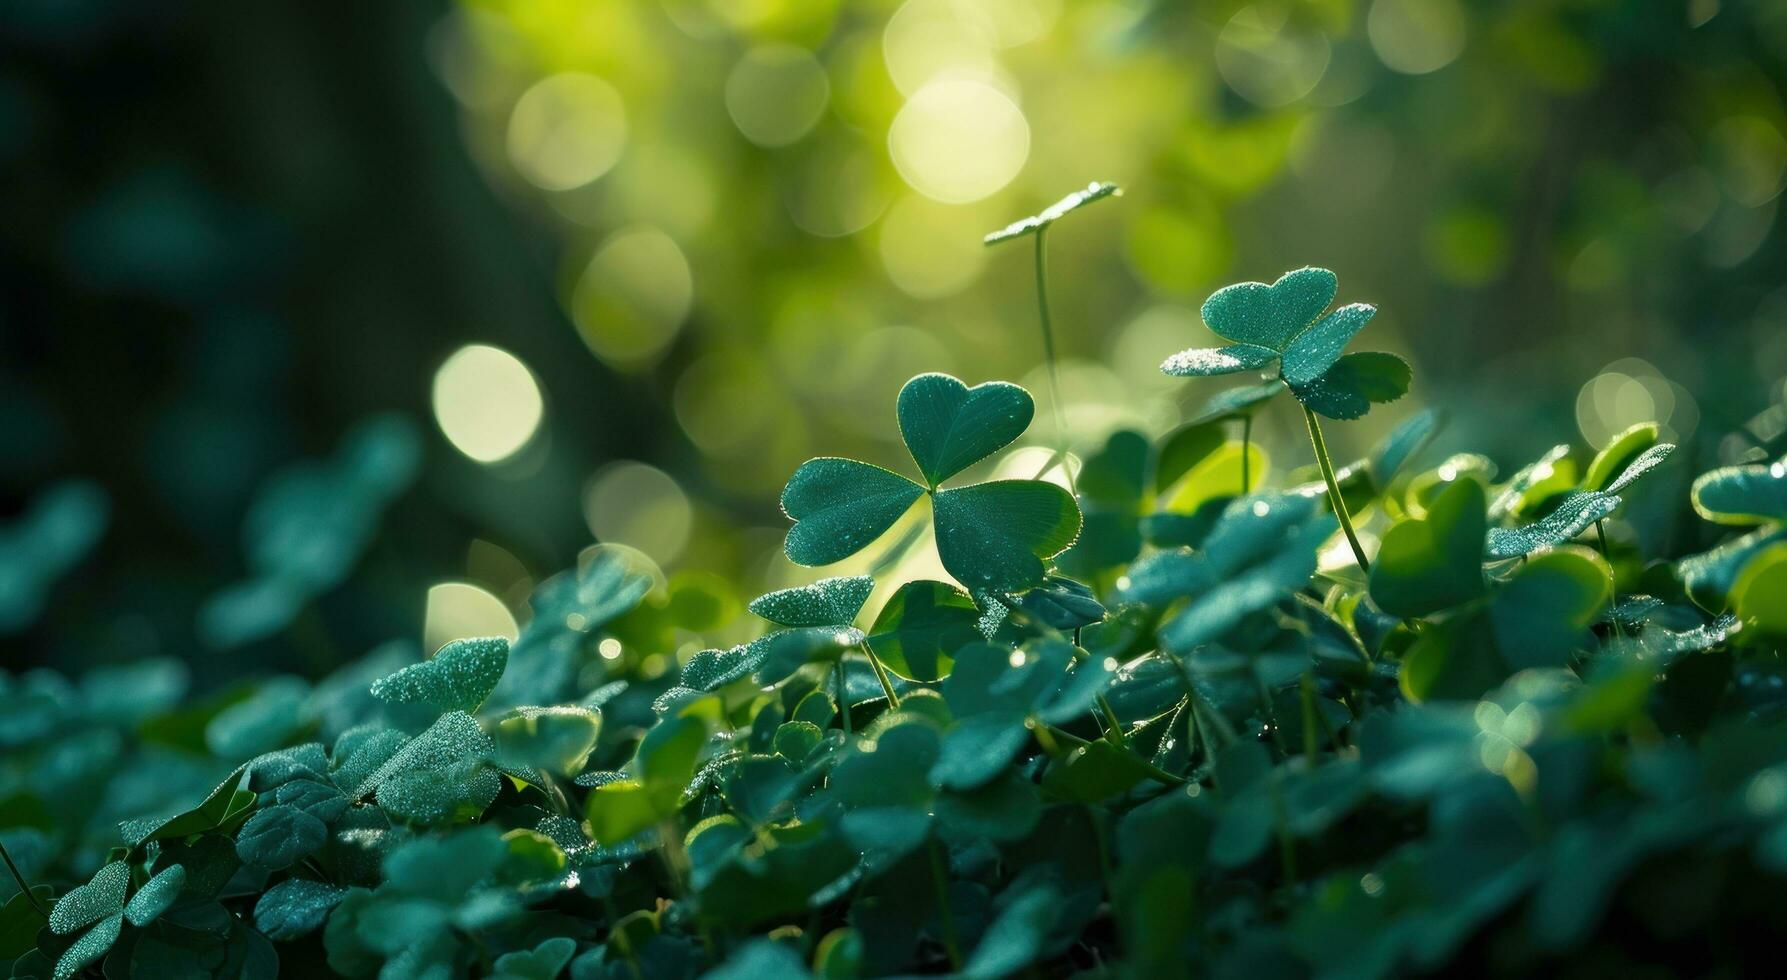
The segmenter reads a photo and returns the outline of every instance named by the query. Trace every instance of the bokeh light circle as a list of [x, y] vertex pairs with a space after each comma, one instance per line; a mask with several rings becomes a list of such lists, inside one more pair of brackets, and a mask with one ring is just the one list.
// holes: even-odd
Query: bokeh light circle
[[688, 497], [672, 477], [657, 468], [635, 461], [619, 461], [606, 466], [596, 473], [586, 485], [583, 496], [583, 510], [588, 527], [600, 542], [630, 545], [660, 564], [668, 564], [681, 554], [688, 541], [693, 522], [693, 512]]
[[576, 282], [571, 299], [571, 316], [586, 344], [609, 364], [628, 369], [649, 365], [677, 335], [693, 301], [693, 276], [683, 250], [668, 234], [652, 226], [634, 226], [615, 233], [600, 246]]
[[1223, 78], [1233, 90], [1251, 102], [1264, 107], [1280, 107], [1308, 96], [1323, 78], [1332, 52], [1327, 37], [1316, 31], [1300, 30], [1290, 23], [1285, 9], [1249, 5], [1236, 12], [1218, 34], [1214, 59]]
[[764, 147], [777, 147], [792, 144], [807, 134], [821, 118], [829, 97], [829, 82], [824, 68], [808, 50], [791, 44], [771, 44], [754, 47], [741, 57], [727, 77], [723, 96], [732, 121], [748, 140]]
[[1009, 96], [985, 82], [968, 79], [949, 79], [928, 83], [902, 106], [887, 134], [893, 163], [903, 179], [919, 193], [942, 203], [961, 204], [981, 200], [1006, 186], [1019, 173], [1030, 153], [1030, 131], [1023, 112]]
[[545, 191], [564, 191], [583, 186], [605, 175], [618, 160], [626, 142], [627, 124], [624, 103], [615, 88], [597, 76], [583, 73], [562, 73], [542, 79], [521, 95], [510, 116], [506, 145], [511, 162], [526, 180]]
[[449, 442], [467, 457], [482, 463], [496, 463], [510, 457], [528, 443], [539, 427], [544, 413], [544, 402], [539, 385], [530, 370], [516, 356], [493, 346], [474, 344], [457, 349], [436, 372], [432, 387], [432, 407], [438, 425]]
[[1367, 33], [1373, 49], [1386, 66], [1401, 73], [1418, 75], [1436, 71], [1452, 63], [1462, 52], [1466, 43], [1467, 23], [1466, 13], [1456, 0], [1374, 0], [1367, 18]]

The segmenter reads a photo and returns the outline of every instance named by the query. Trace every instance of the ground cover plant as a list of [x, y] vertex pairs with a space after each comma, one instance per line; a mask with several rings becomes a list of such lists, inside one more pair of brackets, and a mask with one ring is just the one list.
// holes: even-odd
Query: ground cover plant
[[[790, 560], [821, 567], [882, 547], [875, 574], [828, 577], [753, 600], [763, 635], [739, 646], [703, 650], [658, 675], [643, 668], [704, 617], [700, 595], [667, 590], [627, 550], [600, 546], [536, 590], [519, 639], [463, 638], [427, 656], [399, 641], [314, 684], [286, 676], [190, 701], [178, 661], [148, 660], [69, 679], [47, 671], [0, 675], [0, 841], [6, 846], [0, 955], [14, 977], [271, 976], [596, 978], [961, 976], [1385, 976], [1455, 969], [1489, 973], [1740, 972], [1764, 967], [1761, 937], [1787, 924], [1787, 668], [1787, 456], [1764, 439], [1693, 479], [1686, 499], [1713, 545], [1664, 555], [1643, 548], [1626, 505], [1679, 463], [1655, 426], [1638, 426], [1594, 453], [1563, 444], [1506, 476], [1481, 456], [1423, 457], [1442, 419], [1418, 412], [1362, 460], [1333, 460], [1323, 432], [1407, 393], [1411, 368], [1393, 353], [1345, 351], [1374, 315], [1323, 269], [1220, 289], [1202, 307], [1205, 324], [1228, 344], [1167, 355], [1168, 375], [1250, 377], [1170, 433], [1115, 432], [1074, 471], [1064, 444], [1036, 478], [966, 482], [961, 474], [1022, 438], [1036, 409], [1023, 387], [926, 373], [907, 382], [891, 411], [912, 461], [904, 473], [845, 458], [814, 458], [792, 474], [782, 495]], [[1288, 395], [1306, 422], [1310, 466], [1269, 487], [1252, 441], [1252, 419]], [[881, 574], [920, 537], [886, 534], [913, 506], [928, 506], [938, 557], [954, 581], [901, 581], [873, 616], [863, 613]], [[1044, 238], [1055, 221], [1116, 191], [1098, 183], [987, 241], [1033, 240], [1042, 342], [1052, 349]]]

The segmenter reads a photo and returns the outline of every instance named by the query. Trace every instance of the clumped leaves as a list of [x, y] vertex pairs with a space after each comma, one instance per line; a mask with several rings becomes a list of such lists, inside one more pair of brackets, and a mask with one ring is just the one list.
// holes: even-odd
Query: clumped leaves
[[[1776, 873], [1787, 868], [1787, 676], [1775, 652], [1787, 629], [1787, 515], [1772, 503], [1780, 465], [1735, 455], [1674, 502], [1680, 526], [1654, 526], [1673, 452], [1657, 425], [1636, 426], [1593, 455], [1564, 444], [1499, 480], [1492, 460], [1465, 452], [1421, 468], [1440, 416], [1415, 412], [1361, 460], [1284, 475], [1234, 437], [1282, 389], [1328, 418], [1352, 418], [1408, 389], [1406, 362], [1344, 348], [1373, 315], [1370, 306], [1339, 306], [1333, 274], [1311, 269], [1218, 291], [1203, 313], [1230, 346], [1181, 357], [1185, 371], [1278, 364], [1278, 377], [1219, 396], [1201, 416], [1158, 436], [1121, 428], [1086, 455], [1075, 494], [1036, 479], [949, 484], [1021, 438], [1034, 410], [1023, 389], [923, 374], [901, 391], [897, 420], [918, 478], [842, 458], [808, 461], [784, 490], [789, 557], [806, 565], [850, 559], [928, 496], [937, 554], [953, 581], [891, 579], [898, 552], [869, 575], [834, 576], [752, 600], [758, 636], [720, 614], [722, 589], [688, 589], [611, 545], [537, 586], [520, 640], [458, 640], [417, 664], [411, 644], [382, 648], [321, 682], [279, 676], [185, 704], [186, 674], [163, 661], [108, 668], [74, 684], [47, 670], [0, 678], [0, 840], [27, 893], [0, 879], [0, 943], [16, 976], [171, 975], [581, 978], [947, 975], [1395, 975], [1476, 968], [1545, 975], [1658, 928], [1631, 903], [1693, 886], [1670, 936], [1766, 927]], [[394, 494], [404, 461], [357, 458], [347, 470]], [[1001, 234], [1025, 235], [1105, 193], [1095, 187]]]

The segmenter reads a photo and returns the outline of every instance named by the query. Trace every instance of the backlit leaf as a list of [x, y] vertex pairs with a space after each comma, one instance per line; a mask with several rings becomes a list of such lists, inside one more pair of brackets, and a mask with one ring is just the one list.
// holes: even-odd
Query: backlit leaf
[[1470, 601], [1485, 593], [1481, 564], [1486, 528], [1484, 487], [1474, 479], [1462, 477], [1454, 481], [1433, 501], [1424, 517], [1404, 519], [1386, 531], [1370, 572], [1370, 596], [1377, 606], [1392, 615], [1408, 617], [1423, 616]]
[[938, 553], [944, 565], [956, 579], [971, 590], [1010, 593], [1041, 584], [1047, 570], [1043, 563], [1071, 545], [1081, 529], [1081, 514], [1072, 496], [1063, 488], [1043, 481], [1003, 480], [935, 493], [934, 506]]
[[757, 616], [786, 627], [815, 626], [847, 626], [852, 624], [874, 588], [874, 581], [870, 576], [831, 577], [808, 585], [768, 593], [750, 601], [749, 610]]
[[786, 535], [785, 550], [789, 558], [799, 564], [812, 566], [834, 563], [856, 553], [892, 526], [923, 493], [925, 488], [891, 471], [849, 459], [826, 457], [807, 461], [792, 475], [781, 496], [783, 513], [796, 522]]
[[916, 376], [907, 382], [898, 395], [898, 416], [901, 433], [915, 463], [932, 488], [957, 473], [1011, 443], [1027, 429], [1034, 415], [1034, 403], [1026, 390], [1005, 382], [987, 382], [971, 388], [952, 376], [934, 373]]

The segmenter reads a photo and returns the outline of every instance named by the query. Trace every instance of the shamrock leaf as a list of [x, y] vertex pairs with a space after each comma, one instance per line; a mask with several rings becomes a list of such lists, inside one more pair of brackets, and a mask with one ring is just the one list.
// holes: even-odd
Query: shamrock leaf
[[1726, 467], [1703, 474], [1694, 481], [1691, 490], [1691, 500], [1697, 512], [1704, 518], [1715, 523], [1733, 525], [1750, 525], [1787, 519], [1787, 461], [1778, 461], [1769, 465], [1750, 465]]
[[1745, 564], [1731, 589], [1731, 598], [1738, 618], [1764, 632], [1776, 636], [1787, 635], [1787, 544], [1777, 543], [1763, 549]]
[[1320, 319], [1293, 339], [1283, 355], [1282, 371], [1284, 380], [1294, 388], [1311, 384], [1328, 372], [1339, 361], [1346, 345], [1370, 320], [1376, 312], [1375, 307], [1365, 304], [1352, 304], [1337, 309]]
[[129, 865], [122, 861], [113, 861], [100, 868], [88, 882], [71, 890], [62, 897], [51, 911], [48, 924], [53, 933], [65, 934], [123, 912], [130, 875]]
[[185, 884], [187, 876], [185, 867], [176, 863], [157, 873], [141, 886], [126, 905], [124, 913], [130, 924], [140, 928], [154, 921], [174, 903]]
[[1356, 419], [1365, 415], [1372, 404], [1394, 402], [1408, 392], [1412, 376], [1411, 367], [1399, 356], [1382, 352], [1360, 352], [1343, 356], [1323, 374], [1310, 382], [1292, 387], [1293, 394], [1310, 409], [1326, 417], [1342, 420]]
[[1053, 223], [1066, 215], [1087, 205], [1105, 198], [1122, 195], [1121, 189], [1113, 183], [1094, 181], [1083, 189], [1071, 193], [1037, 214], [1019, 220], [998, 231], [986, 235], [983, 241], [984, 245], [992, 245], [1046, 230]]
[[1321, 315], [1337, 292], [1337, 280], [1333, 272], [1324, 269], [1308, 267], [1283, 274], [1273, 285], [1250, 281], [1225, 287], [1206, 299], [1201, 311], [1205, 321], [1212, 331], [1231, 341], [1283, 352], [1288, 343]]
[[884, 605], [866, 639], [870, 648], [889, 670], [905, 678], [920, 681], [936, 680], [950, 673], [953, 659], [959, 649], [981, 638], [975, 626], [981, 613], [967, 594], [945, 583], [921, 580], [905, 584]]
[[1004, 382], [987, 382], [970, 388], [957, 379], [945, 374], [933, 373], [916, 376], [903, 385], [897, 400], [898, 423], [911, 456], [933, 491], [941, 482], [1011, 443], [1025, 431], [1034, 415], [1034, 403], [1024, 388]]
[[808, 566], [829, 564], [847, 558], [887, 530], [927, 489], [889, 470], [848, 459], [823, 456], [800, 465], [780, 496], [783, 513], [796, 522], [787, 535], [784, 551], [793, 562]]
[[1581, 489], [1618, 493], [1610, 487], [1617, 476], [1643, 453], [1656, 445], [1660, 429], [1657, 422], [1647, 422], [1634, 425], [1614, 437], [1591, 461], [1581, 483]]
[[666, 718], [648, 731], [634, 755], [632, 777], [607, 783], [595, 788], [588, 796], [588, 817], [595, 840], [605, 845], [617, 844], [664, 820], [678, 808], [683, 793], [695, 771], [696, 762], [709, 734], [706, 722], [696, 717], [684, 715]]
[[328, 914], [348, 894], [344, 889], [309, 879], [289, 878], [271, 887], [255, 904], [253, 915], [256, 929], [272, 940], [281, 941], [296, 939], [321, 927]]
[[423, 704], [440, 711], [475, 711], [496, 687], [507, 665], [510, 641], [500, 637], [455, 640], [443, 646], [431, 659], [409, 666], [374, 683], [372, 689], [373, 695], [391, 704]]
[[874, 588], [874, 580], [867, 576], [828, 578], [803, 586], [771, 592], [751, 601], [748, 608], [755, 615], [785, 627], [818, 626], [846, 626], [852, 623]]
[[1007, 593], [1019, 591], [1041, 583], [1047, 571], [1043, 562], [1064, 550], [1077, 538], [1083, 518], [1071, 495], [1060, 487], [1043, 481], [1005, 480], [938, 492], [933, 496], [939, 557], [951, 574], [972, 590]]
[[1424, 627], [1405, 655], [1400, 681], [1404, 694], [1414, 701], [1478, 698], [1516, 672], [1527, 668], [1563, 666], [1573, 652], [1591, 643], [1590, 629], [1612, 594], [1611, 568], [1595, 553], [1571, 547], [1550, 552], [1524, 563], [1509, 581], [1494, 592], [1488, 606]]
[[1485, 593], [1481, 565], [1486, 527], [1486, 496], [1482, 484], [1471, 478], [1457, 478], [1430, 504], [1424, 517], [1406, 519], [1388, 529], [1369, 574], [1371, 599], [1385, 612], [1402, 617], [1423, 616], [1473, 600]]
[[1486, 554], [1491, 559], [1506, 559], [1524, 556], [1536, 551], [1557, 546], [1572, 540], [1596, 522], [1612, 514], [1620, 505], [1620, 497], [1598, 491], [1584, 490], [1567, 494], [1549, 514], [1534, 524], [1512, 529], [1494, 528], [1489, 530]]

